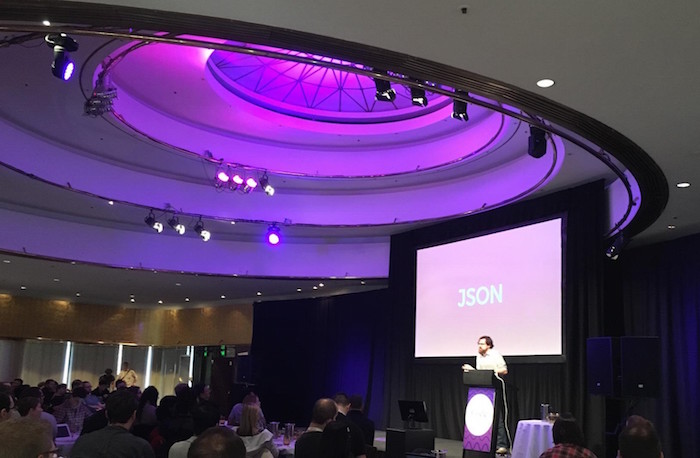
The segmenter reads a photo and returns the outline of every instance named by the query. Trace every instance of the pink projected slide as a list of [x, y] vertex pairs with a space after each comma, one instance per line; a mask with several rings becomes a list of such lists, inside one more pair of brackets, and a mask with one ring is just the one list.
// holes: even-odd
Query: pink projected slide
[[552, 220], [433, 247], [421, 249], [417, 252], [415, 357], [456, 357], [476, 355], [478, 338], [483, 335], [491, 335], [496, 349], [505, 356], [562, 355], [562, 256], [561, 217]]

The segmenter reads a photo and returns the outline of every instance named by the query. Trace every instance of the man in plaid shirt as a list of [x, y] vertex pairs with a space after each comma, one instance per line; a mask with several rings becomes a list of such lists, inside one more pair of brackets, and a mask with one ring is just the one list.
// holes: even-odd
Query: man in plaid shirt
[[573, 417], [566, 414], [555, 421], [552, 431], [554, 446], [540, 455], [540, 458], [596, 458], [596, 455], [585, 447], [582, 430]]

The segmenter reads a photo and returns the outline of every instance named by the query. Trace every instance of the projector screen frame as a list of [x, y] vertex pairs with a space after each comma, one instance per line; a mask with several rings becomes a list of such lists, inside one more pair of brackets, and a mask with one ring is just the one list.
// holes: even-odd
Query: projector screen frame
[[[568, 249], [567, 238], [567, 211], [560, 211], [551, 213], [535, 218], [526, 218], [509, 224], [497, 225], [481, 230], [459, 234], [438, 239], [430, 237], [433, 240], [415, 243], [412, 249], [412, 258], [414, 270], [412, 278], [413, 320], [413, 334], [412, 351], [414, 363], [422, 364], [460, 365], [466, 363], [475, 366], [476, 355], [452, 356], [415, 356], [416, 337], [417, 297], [417, 263], [418, 251], [423, 249], [440, 246], [524, 227], [557, 219], [561, 219], [561, 282], [560, 286], [561, 302], [560, 318], [561, 334], [561, 355], [513, 355], [503, 354], [509, 364], [546, 363], [566, 363], [566, 288], [567, 254]], [[476, 348], [476, 341], [473, 346]]]

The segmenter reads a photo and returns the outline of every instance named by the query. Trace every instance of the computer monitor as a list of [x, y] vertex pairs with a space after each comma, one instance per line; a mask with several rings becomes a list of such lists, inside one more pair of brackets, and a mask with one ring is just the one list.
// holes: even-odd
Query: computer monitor
[[428, 421], [426, 405], [424, 401], [406, 400], [398, 400], [402, 420], [409, 423], [409, 428], [415, 428], [415, 422], [423, 423], [427, 423]]

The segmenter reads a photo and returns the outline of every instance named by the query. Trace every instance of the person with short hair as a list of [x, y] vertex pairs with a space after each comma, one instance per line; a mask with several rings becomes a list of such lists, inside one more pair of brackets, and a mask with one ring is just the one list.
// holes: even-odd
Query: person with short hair
[[624, 429], [619, 436], [618, 441], [618, 458], [663, 458], [663, 454], [660, 440], [653, 423], [643, 417], [635, 415], [629, 418]]
[[539, 458], [596, 458], [595, 454], [585, 447], [585, 443], [583, 433], [575, 418], [569, 414], [565, 414], [556, 420], [552, 428], [554, 446], [541, 454]]
[[333, 421], [337, 413], [337, 408], [335, 402], [331, 399], [327, 398], [323, 398], [316, 401], [312, 410], [312, 416], [310, 424], [306, 431], [296, 440], [294, 454], [295, 458], [327, 458], [322, 455], [321, 448], [322, 433], [326, 426]]
[[260, 398], [253, 392], [246, 394], [240, 403], [235, 404], [232, 408], [228, 417], [228, 424], [236, 426], [240, 425], [242, 413], [244, 405], [251, 404], [257, 405], [260, 410], [259, 425], [258, 423], [259, 429], [264, 429], [266, 426], [266, 422], [264, 414], [261, 408]]
[[128, 361], [122, 361], [122, 368], [117, 377], [117, 380], [123, 380], [125, 383], [127, 388], [137, 384], [138, 380], [138, 376], [134, 370], [130, 368]]
[[14, 419], [0, 423], [0, 458], [48, 458], [57, 456], [58, 450], [56, 447], [51, 434], [50, 425], [44, 421], [23, 417], [24, 418]]
[[138, 404], [136, 397], [127, 390], [120, 390], [113, 393], [107, 398], [105, 411], [109, 423], [107, 427], [81, 436], [76, 442], [71, 452], [71, 458], [154, 458], [155, 454], [148, 442], [141, 438], [134, 436], [129, 432], [134, 423]]
[[82, 429], [84, 420], [94, 413], [85, 405], [84, 400], [87, 395], [87, 391], [81, 386], [76, 387], [72, 392], [69, 398], [60, 405], [54, 409], [54, 416], [59, 424], [63, 423], [67, 424], [72, 433], [79, 433]]
[[241, 423], [237, 431], [238, 434], [242, 439], [246, 449], [246, 456], [249, 458], [255, 458], [269, 456], [277, 458], [279, 454], [279, 451], [273, 442], [273, 434], [268, 430], [259, 426], [260, 408], [255, 404], [246, 404], [243, 408], [241, 419]]
[[375, 433], [375, 423], [367, 417], [363, 410], [364, 405], [362, 396], [357, 394], [350, 396], [350, 408], [347, 414], [348, 419], [357, 425], [362, 431], [366, 446], [373, 446]]
[[215, 426], [206, 430], [193, 441], [188, 451], [187, 458], [246, 458], [246, 449], [241, 438], [232, 431], [226, 428]]
[[194, 434], [189, 438], [183, 441], [175, 442], [170, 448], [168, 454], [168, 458], [186, 458], [190, 447], [196, 438], [206, 430], [218, 424], [219, 416], [219, 410], [214, 406], [207, 403], [196, 408], [192, 413], [194, 428]]
[[17, 402], [17, 410], [22, 417], [28, 417], [37, 420], [41, 419], [41, 415], [43, 411], [40, 398], [27, 396], [20, 398]]
[[338, 410], [335, 421], [342, 424], [346, 428], [349, 433], [349, 438], [350, 442], [349, 447], [350, 452], [353, 457], [366, 457], [366, 448], [364, 436], [360, 428], [346, 417], [350, 409], [350, 400], [346, 393], [340, 392], [335, 395], [333, 399]]

